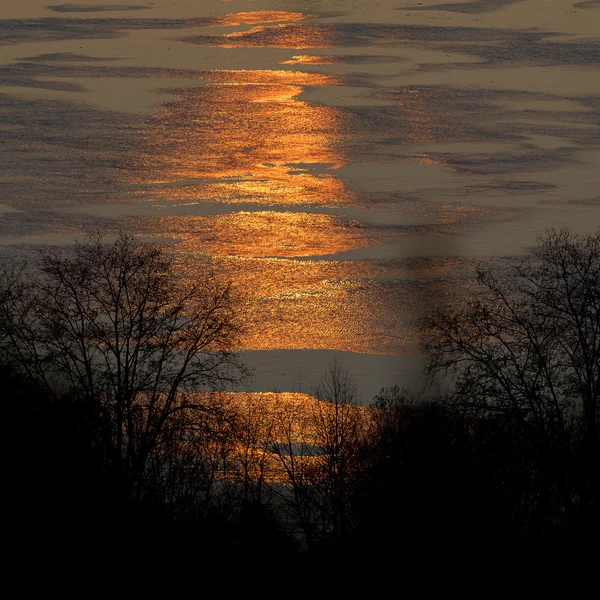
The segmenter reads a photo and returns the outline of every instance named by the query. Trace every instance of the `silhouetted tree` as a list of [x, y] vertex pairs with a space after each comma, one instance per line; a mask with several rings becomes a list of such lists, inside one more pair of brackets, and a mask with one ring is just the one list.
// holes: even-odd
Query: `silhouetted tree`
[[356, 385], [350, 372], [335, 359], [331, 364], [326, 374], [314, 388], [313, 393], [318, 402], [313, 405], [312, 418], [314, 424], [316, 441], [320, 450], [318, 460], [320, 471], [319, 484], [323, 491], [325, 506], [331, 525], [330, 536], [334, 545], [340, 547], [347, 541], [351, 533], [353, 523], [351, 501], [356, 477], [362, 465], [361, 446], [368, 427], [368, 415], [360, 404]]
[[600, 229], [595, 235], [577, 236], [564, 229], [548, 231], [531, 254], [516, 264], [508, 264], [503, 272], [480, 268], [477, 274], [477, 291], [463, 306], [437, 315], [427, 322], [428, 337], [427, 348], [432, 357], [430, 368], [432, 373], [443, 372], [453, 374], [458, 401], [481, 414], [502, 413], [519, 423], [524, 437], [529, 438], [537, 450], [537, 472], [540, 478], [537, 494], [549, 505], [560, 498], [555, 514], [573, 516], [581, 509], [587, 520], [598, 501], [600, 364]]
[[91, 237], [68, 252], [47, 252], [35, 269], [22, 269], [5, 274], [0, 282], [0, 358], [55, 397], [67, 394], [83, 407], [88, 432], [109, 470], [115, 474], [125, 495], [140, 497], [143, 491], [150, 456], [156, 472], [156, 461], [169, 453], [174, 438], [181, 442], [183, 433], [196, 430], [202, 415], [212, 409], [206, 395], [198, 395], [197, 391], [220, 389], [243, 376], [243, 369], [234, 351], [239, 331], [235, 302], [229, 286], [220, 284], [210, 273], [191, 283], [182, 282], [174, 273], [172, 258], [159, 247], [141, 242], [121, 234], [113, 244], [106, 244], [99, 236]]
[[341, 550], [351, 537], [353, 529], [353, 520], [351, 503], [355, 481], [361, 466], [361, 445], [367, 429], [368, 417], [364, 408], [360, 406], [355, 384], [350, 373], [334, 360], [325, 375], [313, 390], [313, 398], [305, 401], [294, 410], [286, 409], [279, 416], [275, 436], [278, 442], [273, 445], [273, 450], [285, 471], [288, 488], [284, 488], [281, 498], [291, 507], [296, 520], [303, 532], [309, 551]]
[[294, 533], [299, 530], [303, 539], [303, 546], [312, 552], [317, 548], [327, 527], [323, 517], [323, 506], [321, 490], [319, 486], [319, 474], [315, 459], [319, 451], [315, 438], [309, 403], [312, 399], [308, 398], [304, 402], [291, 404], [277, 403], [274, 408], [276, 421], [272, 444], [270, 450], [279, 463], [281, 471], [281, 481], [273, 481], [271, 488], [279, 501], [281, 514], [289, 524], [289, 529]]

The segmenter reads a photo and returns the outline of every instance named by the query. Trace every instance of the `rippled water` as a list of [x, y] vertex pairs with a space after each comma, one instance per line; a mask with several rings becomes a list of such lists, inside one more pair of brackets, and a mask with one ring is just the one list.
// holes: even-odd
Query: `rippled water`
[[31, 245], [69, 243], [91, 228], [126, 229], [146, 238], [172, 242], [181, 259], [182, 275], [193, 277], [207, 260], [233, 281], [246, 299], [248, 360], [257, 368], [257, 389], [292, 389], [322, 371], [332, 351], [342, 351], [367, 396], [383, 385], [418, 382], [418, 318], [439, 302], [461, 296], [464, 279], [478, 261], [526, 252], [546, 227], [565, 224], [582, 233], [600, 225], [600, 3], [596, 0], [474, 0], [470, 2], [321, 0], [211, 0], [121, 4], [85, 2], [48, 6], [42, 1], [27, 0], [0, 8], [0, 129], [3, 138], [0, 213], [0, 250], [6, 258], [26, 254]]

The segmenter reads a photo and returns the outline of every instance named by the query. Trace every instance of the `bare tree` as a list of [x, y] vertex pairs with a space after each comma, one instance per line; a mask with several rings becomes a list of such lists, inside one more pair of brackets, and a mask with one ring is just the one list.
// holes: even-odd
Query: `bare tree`
[[[477, 275], [477, 292], [461, 309], [436, 315], [425, 324], [428, 332], [427, 348], [431, 355], [431, 372], [453, 373], [457, 387], [457, 397], [474, 409], [512, 414], [535, 435], [538, 444], [552, 452], [569, 443], [581, 431], [581, 444], [591, 487], [598, 486], [600, 367], [600, 229], [595, 235], [577, 236], [565, 229], [548, 231], [531, 254], [517, 264], [509, 264], [503, 273], [481, 268]], [[563, 456], [573, 450], [567, 447]]]
[[275, 460], [270, 450], [273, 445], [276, 426], [277, 406], [268, 395], [239, 394], [236, 400], [236, 422], [235, 439], [238, 452], [236, 480], [242, 485], [243, 500], [245, 504], [266, 502], [270, 496], [269, 491], [268, 480], [275, 477], [274, 464]]
[[281, 466], [281, 481], [274, 481], [271, 487], [278, 498], [292, 530], [300, 529], [306, 548], [310, 551], [315, 550], [329, 527], [321, 485], [321, 471], [317, 462], [320, 451], [316, 439], [310, 405], [315, 399], [306, 395], [300, 402], [292, 403], [281, 402], [275, 406], [276, 423], [271, 450]]
[[349, 371], [334, 359], [326, 374], [312, 392], [319, 402], [314, 404], [312, 414], [316, 436], [320, 449], [319, 461], [321, 469], [321, 485], [324, 489], [327, 506], [331, 521], [331, 532], [335, 543], [343, 542], [349, 533], [351, 518], [351, 498], [354, 481], [361, 462], [361, 446], [366, 429], [367, 420], [365, 412], [359, 404], [359, 398], [355, 383]]
[[367, 411], [360, 406], [355, 384], [350, 373], [334, 359], [323, 379], [313, 388], [313, 398], [308, 397], [294, 410], [287, 409], [278, 417], [277, 440], [274, 450], [285, 472], [289, 489], [282, 496], [291, 506], [302, 529], [309, 549], [328, 546], [339, 547], [351, 533], [352, 515], [352, 495], [354, 483], [363, 458], [361, 451], [368, 421]]
[[0, 351], [4, 359], [43, 385], [54, 395], [66, 393], [84, 403], [93, 430], [98, 434], [97, 444], [111, 467], [121, 476], [128, 492], [139, 490], [149, 456], [161, 452], [172, 435], [172, 427], [188, 426], [207, 405], [198, 402], [199, 395], [186, 392], [221, 389], [240, 378], [244, 372], [235, 352], [240, 327], [236, 314], [236, 304], [229, 285], [222, 285], [210, 274], [192, 283], [184, 283], [176, 277], [171, 259], [162, 248], [140, 242], [121, 234], [113, 245], [107, 244], [97, 235], [76, 246], [73, 252], [50, 252], [42, 255], [40, 268], [7, 273], [0, 284]]
[[235, 459], [237, 450], [236, 443], [237, 417], [225, 394], [217, 393], [201, 400], [195, 399], [194, 404], [203, 408], [180, 413], [170, 421], [168, 430], [164, 432], [164, 440], [159, 450], [152, 452], [148, 458], [145, 477], [145, 504], [155, 504], [159, 510], [166, 510], [173, 518], [181, 523], [196, 523], [212, 509], [226, 503], [228, 508], [233, 506], [228, 482], [231, 476], [229, 466]]

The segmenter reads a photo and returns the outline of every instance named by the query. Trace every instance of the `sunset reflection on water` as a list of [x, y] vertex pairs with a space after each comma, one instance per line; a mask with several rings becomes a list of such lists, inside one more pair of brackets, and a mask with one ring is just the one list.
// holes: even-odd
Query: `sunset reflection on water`
[[[167, 90], [171, 99], [158, 105], [142, 125], [129, 164], [121, 172], [141, 203], [151, 200], [162, 206], [190, 207], [190, 212], [125, 219], [126, 226], [140, 234], [175, 241], [182, 277], [198, 278], [208, 263], [229, 282], [244, 301], [245, 329], [243, 350], [304, 349], [340, 350], [374, 354], [413, 355], [420, 352], [418, 322], [436, 298], [446, 300], [455, 294], [455, 275], [462, 265], [441, 260], [411, 261], [411, 242], [434, 243], [484, 211], [450, 202], [431, 203], [422, 199], [445, 184], [454, 171], [443, 156], [426, 151], [431, 145], [474, 134], [457, 132], [456, 118], [443, 112], [445, 96], [424, 88], [357, 87], [344, 76], [317, 72], [319, 65], [368, 64], [369, 55], [311, 54], [309, 49], [355, 47], [370, 34], [382, 39], [391, 33], [387, 28], [340, 27], [310, 22], [311, 15], [298, 12], [258, 11], [208, 17], [200, 35], [177, 39], [181, 43], [222, 48], [305, 49], [301, 52], [275, 52], [268, 68], [221, 68], [185, 71], [191, 86]], [[364, 253], [348, 258], [347, 253], [380, 248], [387, 244], [410, 249], [397, 259], [389, 251], [377, 260]], [[121, 78], [128, 72], [97, 67], [106, 77]], [[400, 209], [402, 216], [387, 224], [381, 213]], [[170, 75], [168, 70], [143, 71], [143, 76], [161, 78]], [[368, 221], [371, 210], [381, 212], [373, 224]], [[418, 151], [405, 151], [408, 143], [422, 146]], [[218, 27], [235, 27], [236, 31], [218, 32]], [[351, 215], [354, 208], [362, 209], [359, 217]]]
[[[438, 305], [456, 301], [463, 288], [453, 277], [475, 265], [472, 261], [435, 259], [423, 260], [353, 261], [331, 260], [292, 260], [284, 258], [263, 258], [214, 256], [209, 259], [210, 266], [225, 279], [234, 283], [246, 327], [242, 339], [242, 348], [247, 350], [310, 349], [348, 351], [372, 354], [411, 355], [420, 354], [418, 320]], [[208, 260], [200, 237], [190, 236], [180, 241], [178, 251], [181, 256], [180, 272], [193, 280], [197, 268]]]
[[296, 258], [300, 257], [330, 255], [353, 249], [380, 243], [383, 236], [377, 229], [361, 227], [357, 221], [328, 215], [303, 212], [282, 212], [270, 211], [250, 212], [241, 211], [230, 214], [207, 217], [173, 217], [154, 219], [152, 224], [148, 224], [148, 231], [160, 235], [168, 232], [187, 245], [194, 246], [194, 240], [207, 256]]
[[[193, 279], [195, 266], [209, 260], [217, 271], [231, 281], [244, 299], [244, 314], [247, 327], [242, 347], [254, 350], [291, 349], [329, 349], [381, 354], [418, 354], [418, 320], [434, 295], [445, 295], [438, 277], [396, 263], [338, 260], [337, 254], [378, 245], [416, 231], [403, 227], [366, 226], [356, 219], [319, 213], [310, 207], [350, 207], [357, 204], [357, 195], [337, 174], [337, 169], [349, 164], [348, 142], [358, 145], [370, 128], [358, 112], [298, 99], [304, 90], [337, 85], [336, 77], [292, 71], [267, 71], [215, 71], [207, 75], [209, 83], [196, 88], [178, 91], [174, 100], [162, 105], [147, 123], [140, 159], [140, 189], [168, 202], [239, 204], [232, 214], [154, 218], [152, 224], [144, 223], [146, 232], [178, 240], [177, 250], [184, 258], [181, 270]], [[409, 93], [396, 102], [398, 129], [383, 130], [379, 135], [409, 138], [426, 143], [432, 136], [428, 110], [419, 94]], [[462, 220], [453, 206], [448, 206], [442, 222], [451, 223]], [[416, 158], [421, 165], [441, 166], [439, 162], [422, 154]], [[364, 143], [378, 143], [377, 134], [369, 139]], [[243, 210], [245, 203], [255, 207], [250, 211]]]
[[[260, 72], [231, 72], [210, 74], [215, 79], [229, 79], [179, 93], [175, 101], [163, 105], [147, 126], [146, 132], [141, 182], [158, 184], [156, 194], [173, 199], [191, 197], [239, 202], [246, 199], [267, 204], [335, 204], [344, 202], [351, 195], [329, 170], [345, 164], [342, 142], [349, 132], [349, 125], [343, 115], [334, 108], [309, 104], [297, 98], [306, 85], [336, 84], [334, 78], [291, 72], [264, 71]], [[182, 183], [165, 188], [159, 186]]]

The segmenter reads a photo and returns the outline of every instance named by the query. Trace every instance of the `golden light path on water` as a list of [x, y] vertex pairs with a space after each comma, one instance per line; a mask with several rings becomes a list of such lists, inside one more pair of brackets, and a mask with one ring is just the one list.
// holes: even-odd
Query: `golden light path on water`
[[305, 85], [329, 85], [337, 83], [334, 78], [297, 72], [256, 71], [250, 72], [210, 73], [212, 78], [225, 80], [185, 92], [159, 109], [147, 126], [143, 159], [145, 163], [139, 183], [152, 184], [186, 182], [185, 186], [180, 185], [164, 188], [163, 195], [171, 200], [192, 197], [198, 200], [241, 201], [245, 199], [266, 204], [315, 204], [343, 202], [349, 194], [341, 182], [328, 170], [345, 164], [341, 140], [350, 131], [340, 112], [331, 107], [312, 105], [297, 99]]
[[[245, 302], [246, 332], [243, 349], [329, 349], [378, 354], [407, 354], [419, 352], [417, 321], [431, 297], [448, 297], [448, 284], [429, 279], [429, 273], [409, 272], [403, 264], [334, 260], [337, 253], [377, 245], [415, 232], [406, 228], [364, 227], [356, 220], [311, 212], [311, 207], [347, 206], [358, 202], [356, 195], [335, 173], [347, 163], [345, 144], [355, 135], [350, 117], [337, 108], [306, 102], [298, 98], [305, 88], [336, 85], [336, 78], [293, 71], [211, 72], [214, 83], [180, 93], [173, 101], [162, 105], [148, 122], [141, 155], [144, 163], [139, 183], [152, 186], [155, 195], [170, 202], [186, 200], [241, 204], [232, 214], [207, 217], [164, 217], [145, 224], [145, 233], [174, 238], [183, 257], [182, 268], [193, 278], [193, 261], [213, 256], [214, 269], [233, 282]], [[427, 112], [414, 94], [403, 107], [413, 118], [404, 135], [421, 142], [428, 141]], [[446, 207], [445, 222], [462, 221], [460, 207]], [[279, 210], [243, 211], [244, 202], [266, 206], [277, 205]], [[287, 206], [302, 207], [302, 212], [282, 211]], [[425, 157], [416, 157], [421, 164], [436, 164]], [[424, 268], [439, 274], [440, 264]], [[330, 260], [305, 260], [329, 254]]]
[[[473, 266], [474, 262], [464, 259], [392, 260], [335, 260], [336, 254], [352, 248], [382, 243], [386, 234], [328, 215], [269, 211], [249, 213], [241, 212], [211, 218], [193, 217], [165, 217], [158, 219], [129, 221], [132, 227], [149, 235], [170, 236], [177, 241], [177, 253], [181, 258], [177, 272], [194, 279], [197, 264], [201, 270], [207, 258], [216, 273], [233, 283], [243, 303], [244, 320], [248, 325], [243, 340], [243, 348], [255, 350], [288, 349], [329, 349], [380, 354], [409, 354], [418, 352], [418, 320], [437, 302], [448, 302], [459, 290], [453, 276]], [[402, 235], [390, 230], [388, 237]]]
[[348, 220], [330, 215], [301, 212], [256, 211], [251, 213], [241, 210], [231, 214], [208, 217], [175, 217], [155, 219], [147, 225], [147, 231], [159, 235], [167, 230], [185, 244], [180, 247], [194, 253], [194, 242], [200, 242], [195, 249], [208, 256], [227, 256], [244, 258], [265, 257], [285, 258], [330, 255], [356, 248], [379, 243], [386, 234], [371, 228], [364, 228], [355, 220]]

